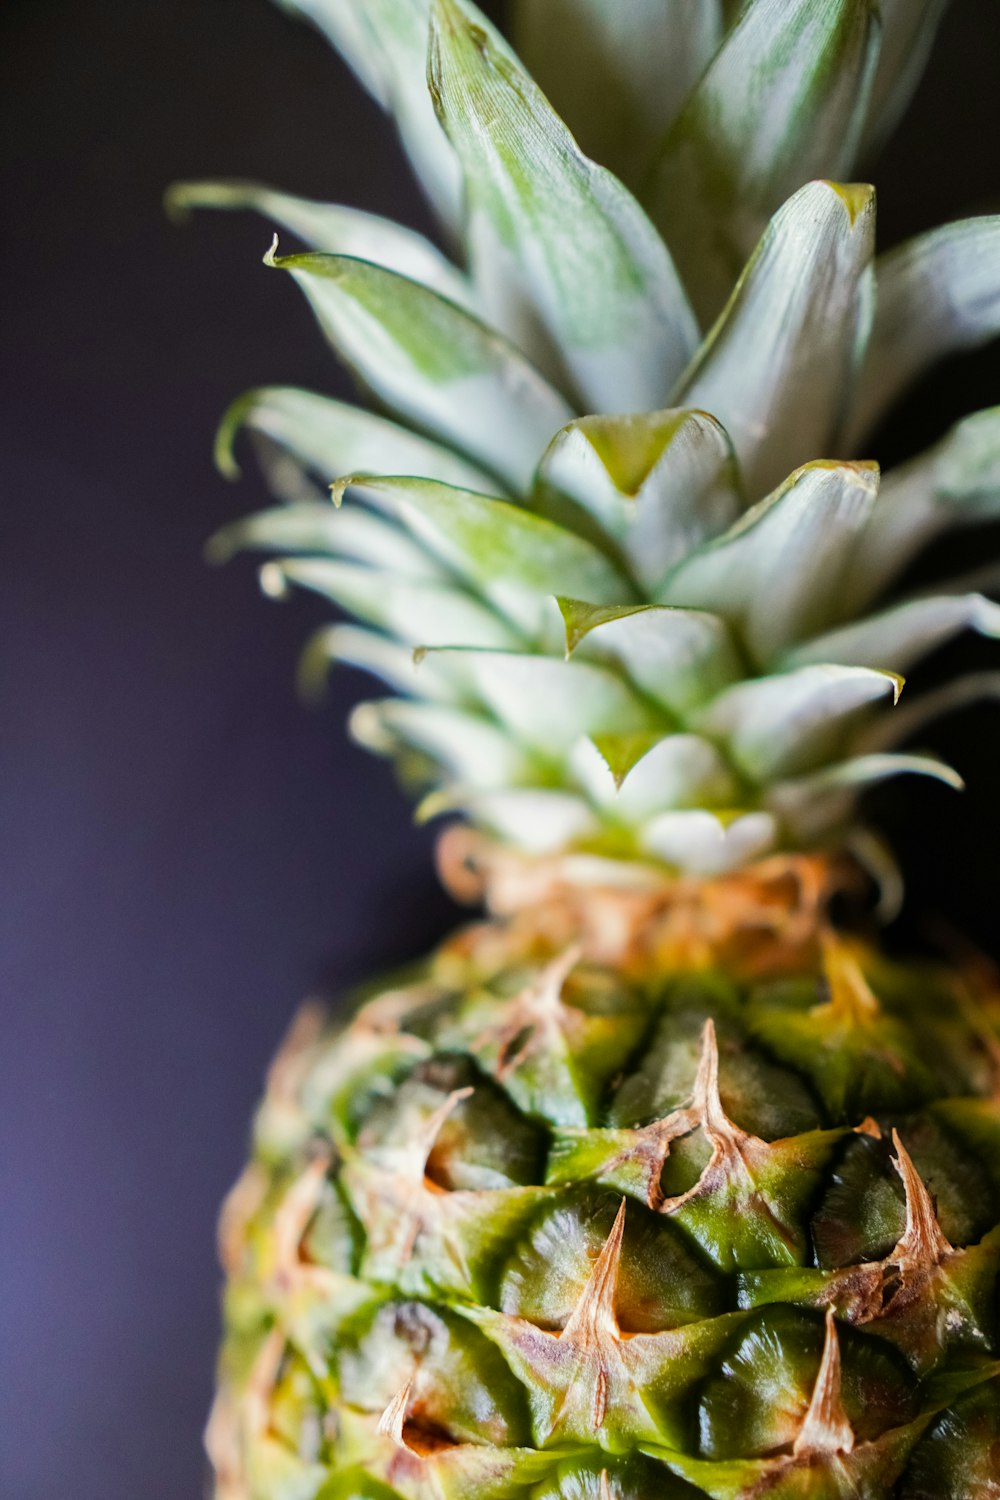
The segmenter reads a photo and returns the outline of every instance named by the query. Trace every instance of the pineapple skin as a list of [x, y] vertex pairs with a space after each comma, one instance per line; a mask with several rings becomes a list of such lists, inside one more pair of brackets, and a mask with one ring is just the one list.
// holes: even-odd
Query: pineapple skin
[[817, 863], [786, 859], [726, 880], [625, 891], [550, 886], [519, 908], [493, 888], [495, 914], [461, 931], [416, 969], [371, 995], [344, 1028], [307, 1006], [274, 1064], [256, 1125], [253, 1159], [227, 1201], [221, 1227], [227, 1329], [208, 1441], [220, 1500], [415, 1500], [438, 1497], [752, 1500], [987, 1500], [1000, 1493], [1000, 1044], [1000, 996], [984, 973], [891, 962], [864, 941], [831, 933], [816, 902]]

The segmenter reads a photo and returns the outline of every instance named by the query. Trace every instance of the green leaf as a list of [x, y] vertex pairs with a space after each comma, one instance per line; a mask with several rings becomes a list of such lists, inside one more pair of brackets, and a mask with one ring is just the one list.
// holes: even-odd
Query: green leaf
[[637, 190], [644, 179], [655, 150], [722, 38], [724, 18], [720, 0], [608, 0], [518, 0], [514, 14], [514, 38], [521, 56], [585, 152]]
[[850, 574], [849, 593], [852, 609], [860, 610], [906, 569], [922, 549], [950, 528], [990, 522], [1000, 516], [1000, 406], [976, 413], [956, 425], [937, 445], [909, 462], [894, 468], [886, 475]]
[[673, 733], [649, 743], [642, 754], [641, 737], [596, 737], [593, 742], [602, 757], [601, 765], [587, 764], [584, 754], [585, 746], [573, 757], [573, 771], [593, 802], [604, 807], [606, 816], [612, 821], [639, 828], [667, 809], [730, 807], [738, 795], [738, 782], [717, 749], [706, 740], [688, 733]]
[[768, 793], [768, 804], [797, 840], [807, 844], [822, 837], [850, 819], [859, 794], [870, 786], [902, 774], [914, 774], [930, 777], [956, 790], [962, 790], [963, 780], [953, 769], [933, 756], [895, 753], [874, 753], [857, 756], [809, 775], [776, 784]]
[[179, 182], [169, 189], [167, 207], [177, 213], [200, 207], [224, 210], [252, 210], [299, 238], [309, 249], [352, 256], [406, 276], [471, 311], [475, 301], [474, 289], [466, 276], [423, 235], [393, 221], [360, 210], [290, 195], [249, 180]]
[[831, 452], [870, 324], [874, 233], [874, 193], [869, 187], [814, 182], [801, 189], [775, 216], [742, 275], [730, 301], [674, 395], [677, 404], [705, 408], [722, 423], [734, 444], [749, 497], [756, 500], [798, 465]]
[[492, 482], [486, 473], [445, 448], [386, 419], [348, 404], [292, 387], [265, 387], [247, 392], [231, 404], [221, 422], [216, 441], [215, 458], [220, 469], [230, 479], [239, 476], [234, 454], [235, 439], [244, 427], [288, 451], [305, 468], [326, 484], [350, 472], [410, 474], [488, 492]]
[[499, 650], [445, 651], [434, 655], [463, 674], [484, 705], [522, 742], [549, 759], [563, 755], [582, 737], [606, 734], [634, 734], [667, 727], [649, 706], [637, 697], [619, 675], [595, 664]]
[[744, 772], [758, 782], [803, 773], [835, 756], [849, 725], [858, 711], [888, 696], [895, 702], [903, 685], [900, 679], [889, 673], [862, 667], [820, 664], [735, 684], [706, 706], [694, 724], [699, 731], [724, 744], [728, 754]]
[[879, 151], [899, 122], [923, 73], [941, 20], [949, 0], [880, 0], [882, 36], [879, 58], [861, 145], [861, 154], [866, 157]]
[[916, 597], [806, 642], [790, 653], [785, 665], [796, 666], [809, 662], [829, 661], [871, 667], [883, 664], [904, 672], [925, 656], [963, 630], [970, 629], [994, 639], [1000, 638], [1000, 606], [981, 594]]
[[728, 819], [707, 810], [694, 809], [666, 812], [651, 820], [642, 830], [642, 842], [647, 851], [670, 865], [690, 874], [707, 877], [726, 873], [765, 855], [775, 847], [778, 835], [776, 819], [766, 811], [750, 812]]
[[758, 0], [744, 6], [737, 23], [695, 89], [668, 136], [654, 174], [649, 195], [652, 216], [667, 239], [703, 325], [713, 319], [727, 298], [749, 252], [780, 204], [810, 178], [847, 176], [851, 171], [867, 108], [879, 47], [878, 9], [873, 0]]
[[426, 85], [426, 68], [430, 0], [278, 0], [279, 4], [310, 19], [338, 49], [364, 85], [392, 117], [416, 173], [434, 207], [446, 224], [456, 229], [460, 221], [460, 173], [455, 157], [439, 126]]
[[797, 471], [773, 494], [758, 504], [722, 538], [699, 549], [675, 568], [662, 593], [667, 603], [715, 612], [736, 626], [755, 661], [765, 664], [783, 657], [795, 643], [816, 634], [844, 615], [844, 580], [860, 535], [874, 504], [878, 487], [878, 466], [867, 464], [812, 463]]
[[276, 592], [289, 583], [314, 590], [365, 622], [376, 626], [417, 647], [430, 647], [458, 644], [491, 648], [507, 647], [517, 641], [516, 634], [493, 612], [460, 589], [441, 584], [401, 578], [382, 571], [350, 563], [324, 559], [301, 559], [268, 564], [264, 580], [269, 592]]
[[868, 727], [855, 743], [854, 748], [857, 753], [880, 752], [904, 743], [929, 724], [941, 718], [987, 701], [1000, 699], [1000, 672], [969, 673], [945, 683], [939, 688], [927, 692], [909, 702], [903, 710]]
[[352, 713], [350, 727], [353, 738], [365, 747], [383, 755], [396, 755], [405, 746], [429, 756], [464, 788], [489, 789], [509, 786], [531, 774], [530, 762], [519, 747], [500, 728], [481, 717], [447, 705], [398, 699], [361, 703]]
[[445, 797], [428, 799], [419, 811], [424, 817], [436, 816], [446, 811], [463, 810], [476, 824], [492, 831], [507, 845], [540, 854], [566, 850], [600, 832], [600, 825], [594, 812], [583, 798], [569, 792], [537, 788], [512, 788], [491, 792], [454, 793]]
[[312, 253], [270, 259], [270, 263], [291, 272], [305, 293], [332, 344], [364, 383], [398, 413], [464, 449], [518, 489], [527, 489], [540, 452], [573, 415], [563, 400], [510, 344], [467, 313], [418, 284], [365, 262], [341, 256]]
[[429, 79], [439, 113], [464, 169], [470, 242], [477, 278], [485, 289], [500, 288], [491, 311], [528, 299], [527, 318], [514, 314], [516, 326], [536, 315], [550, 335], [587, 408], [614, 412], [658, 408], [697, 345], [697, 328], [665, 246], [635, 200], [617, 179], [582, 155], [567, 130], [505, 44], [483, 19], [475, 20], [461, 0], [433, 0]]
[[716, 615], [693, 609], [654, 606], [599, 608], [560, 597], [559, 604], [567, 630], [567, 642], [570, 653], [586, 640], [590, 657], [612, 659], [639, 689], [669, 712], [682, 717], [744, 675], [744, 667], [727, 624]]
[[588, 542], [552, 522], [506, 502], [427, 481], [389, 478], [358, 481], [355, 487], [372, 503], [386, 510], [434, 553], [496, 603], [501, 612], [519, 623], [528, 634], [536, 637], [552, 614], [550, 599], [561, 586], [569, 586], [594, 600], [617, 600], [628, 594], [628, 588], [612, 564]]
[[629, 416], [590, 416], [576, 421], [556, 435], [541, 461], [536, 479], [536, 505], [549, 508], [553, 494], [586, 512], [615, 543], [644, 592], [655, 596], [669, 568], [699, 543], [725, 530], [743, 509], [735, 460], [727, 434], [713, 418], [703, 412], [676, 410]]
[[374, 631], [350, 624], [326, 626], [313, 634], [301, 656], [298, 677], [300, 691], [308, 700], [321, 697], [331, 665], [342, 663], [357, 667], [379, 678], [398, 692], [434, 701], [456, 702], [462, 695], [432, 654], [416, 657], [412, 647]]
[[243, 517], [214, 534], [205, 548], [208, 561], [224, 564], [241, 550], [265, 550], [280, 553], [310, 553], [352, 559], [410, 579], [448, 581], [446, 571], [430, 554], [388, 521], [359, 507], [339, 512], [328, 501], [285, 505]]
[[880, 258], [877, 267], [878, 294], [876, 315], [858, 388], [855, 393], [846, 440], [849, 451], [855, 451], [880, 418], [915, 379], [943, 357], [978, 347], [1000, 333], [1000, 216], [985, 216], [949, 224], [920, 236]]

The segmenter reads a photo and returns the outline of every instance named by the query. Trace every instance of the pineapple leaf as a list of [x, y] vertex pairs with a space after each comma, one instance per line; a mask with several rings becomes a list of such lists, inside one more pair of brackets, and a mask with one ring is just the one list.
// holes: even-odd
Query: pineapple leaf
[[[641, 745], [641, 737], [620, 737], [618, 745], [609, 737], [597, 737], [581, 746], [573, 761], [577, 777], [595, 803], [603, 805], [612, 820], [637, 828], [664, 810], [732, 805], [739, 794], [738, 782], [715, 746], [694, 734], [672, 733]], [[585, 751], [592, 742], [602, 757], [601, 765], [594, 767], [594, 757], [585, 758]]]
[[217, 466], [228, 478], [240, 477], [234, 454], [235, 439], [243, 427], [286, 450], [296, 461], [327, 485], [346, 472], [371, 472], [410, 473], [434, 480], [484, 491], [496, 486], [484, 472], [446, 448], [361, 408], [292, 387], [265, 387], [247, 392], [232, 403], [224, 415], [217, 434], [215, 454]]
[[447, 572], [433, 556], [388, 521], [358, 506], [339, 512], [327, 501], [284, 505], [243, 517], [218, 531], [205, 546], [209, 562], [225, 563], [242, 550], [265, 550], [274, 552], [315, 554], [352, 559], [406, 578], [448, 582]]
[[631, 416], [596, 416], [580, 418], [556, 435], [542, 459], [535, 479], [535, 506], [566, 518], [566, 501], [588, 514], [616, 544], [634, 576], [646, 592], [655, 595], [668, 569], [693, 547], [728, 528], [743, 508], [736, 463], [727, 434], [711, 416], [701, 411], [674, 410]]
[[619, 0], [516, 0], [513, 35], [526, 64], [587, 154], [613, 171], [634, 190], [639, 189], [654, 152], [723, 37], [725, 8], [716, 0], [630, 0], [626, 6]]
[[391, 220], [353, 208], [293, 196], [253, 181], [233, 180], [184, 182], [173, 185], [167, 195], [167, 209], [175, 214], [202, 207], [224, 210], [252, 210], [300, 239], [309, 249], [352, 256], [404, 275], [471, 311], [475, 293], [467, 277], [423, 235]]
[[697, 327], [665, 246], [635, 200], [615, 177], [582, 155], [567, 130], [500, 37], [461, 0], [433, 0], [429, 78], [440, 117], [461, 162], [465, 178], [469, 237], [475, 274], [492, 303], [516, 307], [527, 297], [526, 316], [514, 313], [515, 326], [537, 320], [545, 327], [588, 410], [645, 410], [660, 406], [697, 344]]
[[561, 756], [581, 738], [608, 734], [636, 734], [669, 727], [650, 705], [643, 702], [616, 673], [593, 663], [499, 650], [445, 650], [433, 654], [464, 676], [483, 704], [521, 741], [548, 759]]
[[418, 809], [418, 817], [422, 820], [447, 812], [461, 810], [479, 825], [488, 828], [505, 843], [531, 853], [544, 854], [566, 849], [598, 832], [600, 826], [593, 810], [582, 797], [566, 791], [529, 787], [480, 792], [456, 790], [426, 799]]
[[905, 389], [941, 357], [978, 347], [1000, 333], [1000, 214], [952, 223], [915, 238], [878, 260], [878, 302], [868, 350], [854, 398], [847, 441], [852, 452]]
[[969, 629], [995, 639], [1000, 638], [1000, 606], [977, 592], [963, 595], [929, 596], [911, 599], [811, 640], [790, 653], [785, 665], [798, 665], [809, 662], [831, 661], [872, 667], [881, 661], [903, 671], [961, 631]]
[[460, 221], [460, 173], [455, 157], [437, 122], [425, 81], [430, 0], [277, 0], [285, 8], [302, 15], [314, 23], [342, 55], [369, 92], [391, 114], [415, 172], [436, 211], [447, 226], [456, 230]]
[[924, 70], [937, 30], [949, 0], [880, 0], [882, 23], [881, 47], [860, 152], [864, 157], [877, 153], [894, 129], [905, 110]]
[[399, 692], [426, 700], [454, 703], [461, 696], [445, 672], [424, 652], [417, 661], [412, 647], [383, 634], [351, 624], [339, 624], [325, 627], [314, 633], [301, 654], [297, 684], [306, 701], [321, 698], [331, 665], [342, 662], [368, 672]]
[[756, 499], [798, 465], [830, 450], [844, 413], [845, 398], [867, 335], [871, 316], [874, 192], [868, 187], [814, 182], [801, 189], [776, 214], [747, 266], [727, 306], [673, 396], [678, 404], [710, 410], [732, 438], [750, 499]]
[[722, 874], [762, 857], [774, 848], [779, 835], [776, 818], [768, 811], [740, 812], [730, 819], [701, 808], [666, 812], [652, 819], [642, 830], [643, 844], [649, 852], [669, 864], [693, 874], [709, 877]]
[[331, 559], [306, 558], [268, 564], [264, 578], [266, 590], [275, 594], [290, 583], [313, 590], [341, 606], [362, 621], [385, 630], [416, 647], [452, 645], [456, 642], [486, 648], [500, 648], [519, 643], [516, 631], [483, 604], [458, 587], [404, 578], [389, 572]]
[[627, 598], [628, 588], [610, 562], [587, 541], [541, 517], [509, 503], [459, 489], [415, 479], [362, 479], [355, 485], [370, 502], [388, 511], [414, 536], [517, 621], [532, 636], [540, 631], [543, 619], [552, 619], [551, 598], [562, 585], [601, 602]]
[[423, 752], [466, 788], [486, 789], [515, 785], [531, 774], [531, 762], [503, 730], [481, 717], [451, 706], [391, 698], [362, 704], [353, 711], [350, 724], [351, 734], [358, 743], [381, 754], [396, 755], [403, 746]]
[[1000, 672], [968, 673], [914, 699], [900, 712], [867, 727], [854, 746], [855, 751], [869, 753], [885, 751], [905, 742], [927, 725], [942, 717], [989, 700], [1000, 701]]
[[592, 656], [614, 660], [636, 686], [668, 712], [682, 717], [744, 675], [744, 666], [728, 626], [719, 616], [695, 609], [654, 606], [600, 608], [561, 598], [558, 602], [566, 625], [568, 646], [572, 652], [586, 639]]
[[976, 413], [960, 422], [936, 445], [908, 463], [890, 471], [885, 478], [851, 571], [849, 594], [853, 608], [865, 606], [911, 563], [920, 551], [947, 529], [995, 520], [1000, 512], [1000, 406]]
[[758, 0], [744, 6], [738, 21], [704, 74], [668, 135], [652, 178], [650, 198], [652, 216], [667, 238], [703, 324], [717, 316], [757, 238], [781, 203], [811, 177], [844, 177], [851, 172], [867, 108], [879, 50], [878, 7], [871, 0]]
[[873, 753], [859, 755], [816, 772], [776, 784], [768, 793], [768, 804], [780, 818], [795, 839], [808, 843], [821, 838], [847, 821], [859, 793], [879, 782], [905, 774], [921, 775], [939, 781], [955, 790], [962, 790], [964, 784], [959, 774], [944, 762], [931, 755], [892, 753]]
[[674, 569], [663, 590], [664, 603], [717, 612], [737, 628], [753, 658], [763, 664], [782, 658], [795, 643], [826, 628], [844, 610], [843, 585], [858, 538], [875, 503], [879, 478], [877, 465], [818, 462], [802, 467], [771, 495], [757, 505], [724, 536], [694, 552]]
[[866, 668], [823, 663], [735, 684], [706, 706], [695, 723], [698, 731], [721, 743], [742, 771], [758, 782], [805, 772], [832, 758], [849, 722], [860, 710], [888, 696], [897, 701], [903, 682], [892, 674]]
[[468, 452], [516, 488], [528, 488], [540, 450], [573, 416], [563, 400], [511, 344], [464, 311], [417, 283], [364, 261], [337, 255], [310, 253], [285, 257], [269, 256], [269, 263], [290, 272], [307, 296], [326, 335], [340, 355], [373, 392], [402, 415]]

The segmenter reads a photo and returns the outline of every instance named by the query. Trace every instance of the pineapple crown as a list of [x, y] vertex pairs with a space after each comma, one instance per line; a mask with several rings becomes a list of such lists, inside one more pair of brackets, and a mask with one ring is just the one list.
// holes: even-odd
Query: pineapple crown
[[[261, 573], [267, 590], [315, 589], [358, 620], [323, 629], [304, 657], [310, 681], [336, 659], [368, 669], [393, 690], [354, 712], [353, 734], [424, 786], [423, 813], [457, 811], [508, 843], [536, 854], [584, 849], [700, 875], [720, 874], [772, 852], [859, 843], [855, 801], [865, 786], [905, 771], [959, 781], [937, 758], [898, 749], [929, 716], [998, 686], [996, 674], [978, 674], [894, 710], [907, 671], [933, 648], [966, 627], [1000, 637], [1000, 608], [970, 579], [878, 604], [916, 555], [944, 532], [1000, 516], [1000, 408], [975, 413], [927, 452], [884, 476], [862, 456], [874, 424], [930, 363], [1000, 332], [1000, 217], [953, 222], [876, 259], [874, 190], [846, 180], [894, 126], [922, 70], [945, 0], [520, 0], [514, 7], [518, 54], [469, 0], [281, 0], [319, 25], [393, 119], [455, 255], [413, 231], [352, 208], [328, 206], [241, 181], [180, 185], [174, 206], [254, 207], [310, 248], [264, 258], [298, 282], [334, 350], [392, 419], [295, 388], [255, 389], [233, 404], [219, 433], [219, 462], [231, 474], [235, 434], [251, 429], [282, 505], [229, 526], [210, 543], [216, 559], [250, 547], [274, 554]], [[332, 507], [316, 484], [334, 479]]]

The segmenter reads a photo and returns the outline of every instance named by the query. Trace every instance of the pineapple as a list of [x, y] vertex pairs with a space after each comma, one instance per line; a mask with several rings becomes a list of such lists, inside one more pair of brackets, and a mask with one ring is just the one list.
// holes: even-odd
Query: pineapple
[[915, 556], [947, 531], [1000, 516], [1000, 410], [972, 414], [928, 451], [882, 478], [865, 443], [882, 413], [931, 362], [1000, 331], [1000, 218], [957, 222], [874, 259], [874, 190], [849, 180], [896, 121], [924, 63], [943, 4], [915, 0], [519, 0], [512, 46], [468, 0], [284, 0], [319, 25], [389, 112], [457, 255], [376, 217], [237, 182], [181, 186], [174, 203], [256, 208], [309, 248], [265, 257], [297, 281], [334, 349], [389, 414], [376, 416], [301, 389], [257, 389], [233, 405], [219, 436], [220, 466], [235, 473], [234, 437], [249, 429], [282, 504], [218, 534], [213, 557], [261, 548], [267, 591], [318, 590], [359, 623], [333, 623], [306, 650], [304, 680], [315, 686], [333, 661], [355, 663], [389, 686], [353, 715], [355, 737], [396, 762], [425, 816], [447, 816], [439, 867], [450, 890], [486, 914], [368, 999], [345, 1027], [303, 1011], [273, 1067], [248, 1166], [222, 1214], [227, 1333], [208, 1441], [220, 1500], [694, 1500], [987, 1500], [1000, 1494], [1000, 990], [985, 964], [903, 964], [882, 956], [859, 913], [876, 885], [885, 910], [899, 897], [895, 866], [857, 812], [863, 789], [902, 772], [958, 781], [933, 755], [902, 748], [930, 717], [990, 685], [977, 677], [896, 705], [910, 667], [960, 629], [1000, 636], [1000, 608], [969, 579], [883, 600]]

